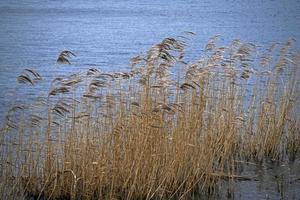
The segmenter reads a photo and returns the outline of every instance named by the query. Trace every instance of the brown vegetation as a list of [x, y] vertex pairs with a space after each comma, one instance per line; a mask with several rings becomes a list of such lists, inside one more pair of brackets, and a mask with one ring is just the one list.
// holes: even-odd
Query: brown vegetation
[[[18, 105], [11, 108], [7, 115], [5, 125], [1, 132], [0, 189], [1, 199], [33, 198], [38, 199], [190, 199], [195, 195], [208, 194], [215, 190], [219, 180], [241, 178], [237, 173], [236, 168], [240, 162], [252, 161], [259, 162], [266, 158], [279, 160], [288, 158], [293, 159], [300, 150], [299, 111], [299, 64], [300, 54], [294, 54], [290, 52], [292, 40], [281, 46], [280, 56], [275, 56], [276, 48], [273, 44], [259, 59], [254, 54], [256, 45], [235, 40], [227, 47], [217, 47], [218, 36], [211, 38], [204, 51], [205, 55], [192, 62], [185, 62], [185, 48], [192, 33], [187, 33], [183, 38], [167, 38], [150, 49], [146, 55], [134, 57], [131, 61], [132, 68], [130, 72], [105, 73], [93, 68], [86, 73], [80, 73], [65, 77], [58, 77], [53, 80], [47, 97], [41, 98], [29, 105]], [[41, 76], [33, 70], [27, 70], [17, 79], [21, 83], [35, 84], [34, 78], [40, 80]], [[58, 62], [70, 64], [70, 54], [65, 51], [59, 57]]]

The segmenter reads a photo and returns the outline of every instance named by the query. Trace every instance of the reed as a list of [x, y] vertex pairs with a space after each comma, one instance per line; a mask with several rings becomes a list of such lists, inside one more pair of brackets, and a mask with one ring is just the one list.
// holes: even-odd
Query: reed
[[[54, 78], [47, 96], [42, 97], [27, 105], [17, 105], [11, 108], [7, 114], [5, 125], [1, 130], [0, 189], [1, 199], [186, 199], [190, 199], [211, 194], [218, 190], [220, 180], [251, 179], [255, 177], [242, 177], [238, 175], [238, 163], [248, 161], [259, 162], [265, 159], [295, 159], [300, 150], [299, 111], [299, 64], [300, 54], [291, 53], [292, 39], [278, 49], [273, 45], [264, 52], [261, 56], [257, 56], [256, 45], [235, 40], [226, 47], [219, 47], [216, 42], [219, 36], [211, 37], [202, 56], [188, 63], [185, 59], [185, 50], [193, 33], [187, 32], [184, 36], [177, 38], [168, 38], [150, 48], [146, 54], [135, 57], [131, 60], [131, 70], [127, 72], [103, 72], [94, 68], [73, 75]], [[34, 70], [28, 69], [17, 78], [20, 84], [29, 83], [28, 87], [33, 87], [42, 77]], [[56, 62], [63, 64], [71, 64], [70, 57], [76, 55], [69, 51], [63, 51]], [[278, 57], [275, 52], [281, 52]]]

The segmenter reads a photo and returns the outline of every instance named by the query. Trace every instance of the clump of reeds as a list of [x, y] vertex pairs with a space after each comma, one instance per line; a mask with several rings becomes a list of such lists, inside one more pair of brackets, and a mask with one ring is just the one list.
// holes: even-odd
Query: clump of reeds
[[[279, 160], [288, 158], [293, 159], [300, 150], [299, 113], [299, 54], [289, 52], [293, 41], [289, 41], [281, 47], [280, 56], [274, 56], [274, 44], [257, 60], [256, 45], [235, 40], [227, 47], [217, 47], [218, 36], [211, 38], [205, 49], [205, 55], [188, 63], [185, 59], [185, 50], [192, 32], [183, 37], [177, 38], [167, 38], [152, 47], [146, 54], [135, 57], [131, 60], [132, 70], [128, 72], [103, 72], [93, 68], [86, 72], [63, 77], [57, 77], [53, 80], [47, 96], [29, 105], [15, 105], [7, 114], [5, 126], [1, 129], [0, 194], [3, 199], [29, 198], [40, 199], [190, 199], [196, 196], [210, 194], [217, 190], [219, 179], [252, 179], [238, 176], [236, 169], [240, 161], [261, 161], [266, 158]], [[17, 78], [19, 82], [34, 85], [36, 79], [40, 80], [41, 76], [33, 70], [26, 69], [25, 73]], [[64, 50], [59, 56], [57, 62], [70, 64], [69, 57], [74, 54]]]

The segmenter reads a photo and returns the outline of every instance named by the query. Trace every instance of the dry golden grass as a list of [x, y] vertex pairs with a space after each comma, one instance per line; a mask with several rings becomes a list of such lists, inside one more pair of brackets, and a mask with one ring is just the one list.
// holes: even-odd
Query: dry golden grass
[[[32, 104], [15, 106], [8, 112], [5, 125], [1, 131], [0, 189], [1, 199], [186, 199], [190, 199], [197, 195], [207, 195], [216, 190], [220, 179], [251, 179], [251, 177], [239, 177], [236, 170], [239, 162], [252, 161], [259, 162], [266, 158], [279, 160], [284, 159], [294, 159], [300, 150], [299, 113], [299, 63], [300, 55], [289, 52], [293, 41], [289, 41], [281, 47], [280, 56], [275, 56], [273, 44], [258, 60], [255, 54], [255, 45], [235, 40], [227, 47], [217, 47], [218, 36], [211, 38], [205, 49], [205, 56], [188, 63], [184, 60], [185, 48], [192, 33], [187, 32], [185, 36], [177, 39], [167, 38], [150, 49], [146, 55], [134, 57], [131, 61], [132, 68], [130, 72], [105, 73], [93, 68], [86, 73], [80, 73], [65, 77], [58, 77], [53, 80], [47, 97], [38, 99]], [[34, 79], [40, 80], [41, 76], [33, 70], [27, 70], [25, 74], [18, 77], [20, 83], [34, 84]], [[63, 53], [59, 56], [58, 63], [69, 63], [70, 53]]]

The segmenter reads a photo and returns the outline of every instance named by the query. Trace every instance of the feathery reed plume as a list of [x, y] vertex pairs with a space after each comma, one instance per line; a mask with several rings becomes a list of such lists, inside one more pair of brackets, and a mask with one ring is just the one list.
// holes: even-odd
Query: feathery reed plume
[[26, 69], [23, 71], [31, 73], [34, 77], [36, 80], [42, 80], [42, 79], [41, 75], [37, 72], [31, 69]]
[[23, 74], [18, 76], [17, 79], [19, 83], [28, 84], [28, 83], [32, 85], [34, 85], [36, 81], [42, 80], [42, 78], [39, 73], [34, 70], [30, 69], [25, 69], [23, 72]]
[[67, 103], [63, 101], [59, 101], [59, 103], [58, 101], [52, 109], [52, 111], [56, 113], [61, 116], [65, 116], [66, 114], [70, 113], [70, 108], [71, 110], [72, 106], [67, 104]]
[[48, 92], [48, 96], [54, 96], [58, 94], [65, 93], [69, 92], [71, 88], [68, 86], [62, 86], [60, 87], [51, 89], [49, 93]]
[[75, 57], [77, 56], [72, 52], [68, 50], [65, 50], [60, 53], [56, 62], [60, 64], [71, 64], [70, 60], [69, 60], [72, 56]]
[[18, 76], [17, 80], [18, 80], [19, 83], [25, 83], [23, 84], [28, 83], [30, 83], [28, 84], [34, 85], [34, 83], [32, 79], [26, 74]]
[[205, 50], [206, 51], [212, 51], [216, 46], [216, 44], [220, 36], [221, 35], [216, 35], [212, 37], [211, 37], [206, 45]]
[[100, 74], [100, 71], [98, 69], [94, 68], [90, 68], [87, 73], [88, 76], [94, 76]]

